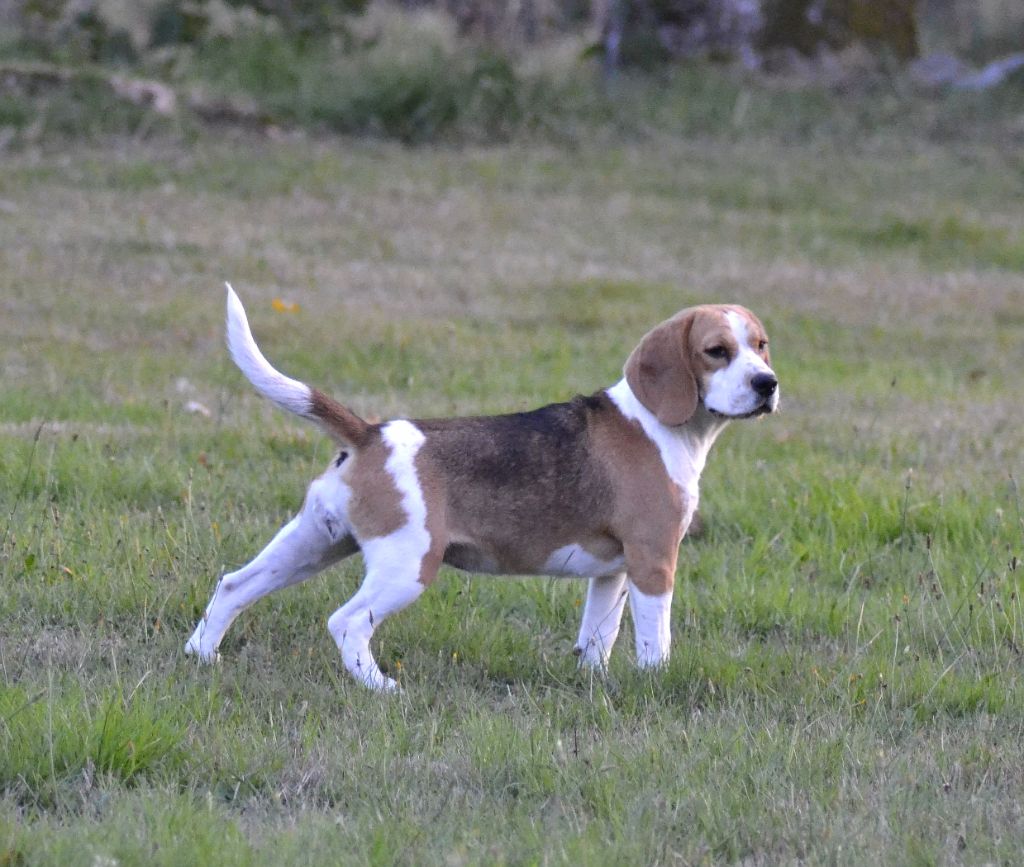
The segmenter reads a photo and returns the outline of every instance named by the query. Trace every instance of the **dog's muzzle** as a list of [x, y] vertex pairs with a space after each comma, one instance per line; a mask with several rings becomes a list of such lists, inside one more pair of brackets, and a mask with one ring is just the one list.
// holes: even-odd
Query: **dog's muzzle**
[[758, 416], [765, 414], [773, 413], [778, 408], [778, 380], [774, 373], [757, 373], [751, 380], [751, 388], [763, 402], [751, 415]]

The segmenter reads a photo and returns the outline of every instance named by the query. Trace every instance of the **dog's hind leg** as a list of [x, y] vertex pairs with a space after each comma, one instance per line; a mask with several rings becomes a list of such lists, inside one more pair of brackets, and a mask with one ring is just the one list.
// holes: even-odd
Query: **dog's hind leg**
[[217, 656], [217, 649], [225, 633], [238, 614], [263, 596], [306, 579], [359, 549], [347, 523], [346, 512], [349, 489], [331, 470], [311, 484], [301, 512], [281, 529], [257, 557], [239, 570], [225, 574], [219, 582], [202, 618], [185, 646], [186, 653], [196, 655], [204, 661], [214, 661]]
[[[416, 463], [416, 456], [426, 437], [411, 421], [399, 420], [388, 423], [382, 430], [382, 439], [387, 449], [384, 471], [375, 483], [382, 491], [389, 476], [399, 500], [398, 513], [403, 519], [397, 526], [368, 537], [357, 532], [366, 566], [366, 576], [357, 593], [328, 619], [328, 628], [341, 653], [345, 666], [354, 677], [369, 688], [384, 691], [396, 690], [397, 683], [381, 671], [370, 650], [369, 643], [375, 629], [384, 619], [411, 604], [435, 578], [447, 546], [448, 536], [444, 526], [443, 507], [436, 506], [440, 499], [437, 490], [425, 486]], [[353, 502], [353, 521], [356, 528], [366, 527], [360, 522], [373, 515], [364, 497], [356, 497]], [[436, 504], [434, 510], [428, 510], [428, 499]]]
[[341, 653], [345, 666], [354, 677], [370, 689], [390, 691], [397, 689], [397, 682], [381, 671], [369, 647], [370, 640], [377, 626], [387, 617], [403, 609], [415, 601], [435, 576], [441, 561], [442, 551], [430, 551], [419, 557], [405, 557], [403, 530], [391, 536], [378, 538], [365, 543], [363, 549], [368, 571], [361, 586], [353, 597], [329, 618], [328, 627]]

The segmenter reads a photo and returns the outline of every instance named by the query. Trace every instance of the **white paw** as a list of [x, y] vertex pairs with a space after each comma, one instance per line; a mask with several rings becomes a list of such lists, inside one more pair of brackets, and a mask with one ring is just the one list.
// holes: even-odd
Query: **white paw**
[[362, 684], [374, 691], [385, 693], [401, 692], [401, 689], [397, 681], [385, 675], [379, 669], [375, 672], [368, 672], [365, 676], [361, 678]]
[[669, 662], [669, 654], [667, 650], [656, 648], [652, 648], [645, 645], [643, 649], [639, 652], [637, 659], [637, 667], [642, 670], [657, 670], [667, 667]]
[[200, 628], [191, 636], [184, 648], [186, 655], [195, 656], [202, 662], [209, 664], [219, 662], [220, 656], [216, 647], [205, 647], [204, 648]]
[[577, 646], [574, 651], [578, 658], [578, 667], [600, 672], [606, 672], [608, 663], [608, 654], [603, 652], [598, 642], [592, 639], [588, 641], [585, 647], [581, 647]]

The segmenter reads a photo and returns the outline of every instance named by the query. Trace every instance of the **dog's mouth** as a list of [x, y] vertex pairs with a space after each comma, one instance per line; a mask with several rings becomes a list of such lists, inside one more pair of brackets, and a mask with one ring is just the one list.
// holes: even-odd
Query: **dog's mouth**
[[745, 413], [733, 414], [723, 412], [713, 409], [705, 404], [705, 408], [713, 417], [725, 420], [744, 420], [758, 417], [775, 412], [777, 408], [777, 402], [773, 403], [772, 398], [768, 397], [761, 404], [750, 411]]

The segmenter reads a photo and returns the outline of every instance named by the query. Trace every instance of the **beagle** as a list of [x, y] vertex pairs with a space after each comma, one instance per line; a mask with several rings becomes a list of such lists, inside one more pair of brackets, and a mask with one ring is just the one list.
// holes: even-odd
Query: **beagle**
[[435, 578], [442, 563], [471, 572], [586, 577], [590, 580], [575, 652], [584, 666], [603, 668], [618, 634], [627, 594], [634, 622], [637, 664], [645, 668], [666, 664], [670, 648], [670, 611], [679, 545], [698, 505], [698, 480], [714, 440], [730, 420], [775, 412], [779, 399], [778, 380], [770, 365], [765, 328], [751, 312], [738, 305], [697, 306], [682, 311], [647, 333], [625, 363], [624, 378], [609, 389], [528, 412], [486, 417], [394, 421], [371, 425], [328, 396], [280, 373], [266, 361], [253, 339], [242, 303], [227, 285], [227, 339], [232, 358], [258, 391], [282, 407], [317, 423], [341, 445], [329, 468], [310, 485], [303, 507], [251, 563], [222, 577], [185, 650], [208, 662], [217, 659], [217, 647], [235, 617], [260, 597], [305, 579], [361, 550], [367, 572], [358, 592], [329, 618], [327, 625], [347, 668], [360, 683], [377, 690], [395, 690], [397, 683], [381, 671], [370, 650], [370, 638], [382, 621], [411, 604]]

